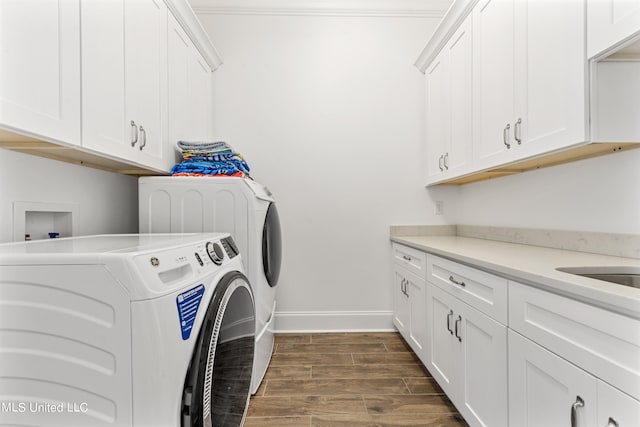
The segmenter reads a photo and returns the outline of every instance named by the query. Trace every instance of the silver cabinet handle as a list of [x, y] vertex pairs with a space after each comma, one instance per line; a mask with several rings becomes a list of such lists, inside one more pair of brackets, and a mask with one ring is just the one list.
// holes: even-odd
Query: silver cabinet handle
[[443, 167], [443, 163], [444, 155], [441, 155], [439, 158], [439, 169], [442, 171], [444, 171]]
[[583, 407], [584, 407], [584, 403], [583, 399], [579, 396], [576, 396], [576, 401], [572, 404], [571, 411], [571, 427], [577, 427], [577, 409]]
[[404, 255], [403, 254], [402, 258], [407, 261], [411, 261], [413, 259], [410, 256]]
[[451, 334], [452, 336], [454, 333], [452, 329], [451, 330], [450, 322], [453, 315], [453, 310], [449, 310], [451, 311], [447, 314], [447, 329]]
[[405, 288], [405, 280], [407, 280], [403, 278], [401, 281], [401, 292], [406, 295]]
[[449, 168], [449, 163], [448, 161], [449, 155], [448, 151], [444, 156], [444, 166], [447, 171]]
[[608, 423], [606, 427], [619, 427], [619, 425], [617, 421], [611, 417], [610, 417], [608, 421]]
[[141, 143], [139, 147], [140, 151], [144, 150], [143, 149], [146, 145], [146, 130], [142, 127], [144, 126], [140, 126], [140, 131], [142, 138], [142, 139]]
[[449, 280], [450, 281], [455, 284], [462, 287], [466, 287], [466, 284], [462, 281], [457, 281], [454, 277], [450, 275]]
[[518, 118], [517, 122], [515, 123], [514, 130], [514, 138], [518, 144], [519, 146], [522, 142], [521, 135], [521, 131], [522, 119]]
[[130, 123], [131, 127], [131, 146], [134, 147], [138, 140], [138, 127], [132, 119]]
[[511, 148], [511, 144], [509, 142], [509, 136], [510, 124], [507, 124], [503, 131], [503, 137], [504, 145], [509, 149]]
[[455, 335], [458, 339], [460, 343], [462, 341], [461, 337], [458, 332], [458, 325], [461, 323], [462, 319], [460, 315], [459, 315], [455, 322]]

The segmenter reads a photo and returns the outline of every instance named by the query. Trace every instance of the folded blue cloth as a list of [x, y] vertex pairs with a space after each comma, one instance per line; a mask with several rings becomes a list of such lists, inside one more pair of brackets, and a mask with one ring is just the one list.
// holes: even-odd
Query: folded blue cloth
[[185, 173], [192, 173], [208, 175], [232, 175], [242, 171], [232, 164], [225, 162], [198, 162], [190, 161], [188, 162], [183, 162], [175, 165], [171, 171], [172, 174]]

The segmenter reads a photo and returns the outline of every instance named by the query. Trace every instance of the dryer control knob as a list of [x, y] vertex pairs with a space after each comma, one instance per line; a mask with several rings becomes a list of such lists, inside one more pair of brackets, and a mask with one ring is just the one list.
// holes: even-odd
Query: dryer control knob
[[206, 246], [206, 250], [209, 257], [214, 263], [214, 264], [218, 265], [222, 264], [224, 257], [224, 252], [221, 246], [217, 243], [211, 242], [207, 242]]

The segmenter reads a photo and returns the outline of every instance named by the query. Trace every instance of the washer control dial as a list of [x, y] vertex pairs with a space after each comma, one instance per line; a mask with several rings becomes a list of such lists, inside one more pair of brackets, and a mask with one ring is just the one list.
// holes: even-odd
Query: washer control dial
[[218, 265], [222, 264], [224, 257], [224, 252], [221, 246], [217, 243], [211, 242], [206, 242], [206, 250], [209, 257], [214, 264]]

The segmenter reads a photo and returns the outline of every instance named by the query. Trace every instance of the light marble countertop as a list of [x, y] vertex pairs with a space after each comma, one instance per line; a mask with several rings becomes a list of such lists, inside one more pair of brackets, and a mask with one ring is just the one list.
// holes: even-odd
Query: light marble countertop
[[640, 319], [640, 289], [634, 288], [557, 271], [558, 267], [608, 266], [629, 268], [640, 271], [640, 260], [636, 259], [527, 245], [523, 244], [509, 243], [467, 237], [439, 235], [425, 236], [406, 236], [391, 235], [392, 241], [484, 270], [509, 279], [541, 288], [598, 306]]

